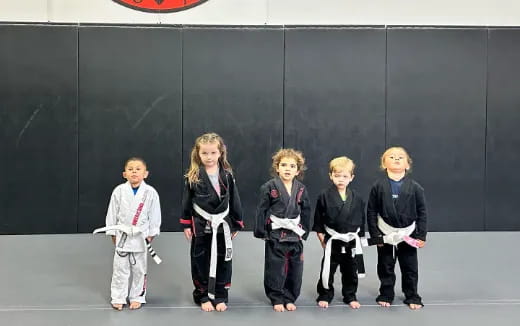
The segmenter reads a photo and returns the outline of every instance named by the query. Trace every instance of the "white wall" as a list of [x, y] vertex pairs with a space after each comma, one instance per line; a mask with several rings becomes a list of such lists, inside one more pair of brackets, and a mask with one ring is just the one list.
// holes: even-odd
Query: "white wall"
[[296, 24], [323, 25], [467, 25], [492, 26], [520, 26], [520, 0], [514, 0], [209, 0], [205, 3], [186, 11], [162, 14], [146, 13], [132, 10], [117, 4], [111, 0], [0, 0], [0, 21], [29, 22], [113, 23], [122, 24], [144, 23], [149, 24], [205, 24], [228, 25], [292, 25]]

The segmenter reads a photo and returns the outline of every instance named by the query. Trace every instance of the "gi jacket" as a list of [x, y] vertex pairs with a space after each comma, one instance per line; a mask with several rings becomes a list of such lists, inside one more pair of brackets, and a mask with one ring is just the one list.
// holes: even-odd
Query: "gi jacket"
[[298, 235], [292, 231], [284, 229], [272, 230], [271, 225], [270, 215], [282, 218], [294, 219], [300, 216], [300, 225], [306, 232], [302, 238], [307, 239], [310, 228], [310, 203], [305, 186], [295, 178], [289, 195], [282, 181], [279, 177], [275, 177], [260, 187], [260, 197], [255, 219], [255, 224], [254, 235], [256, 238], [269, 239], [274, 238], [283, 241], [299, 241], [300, 239]]
[[[220, 196], [216, 192], [204, 168], [199, 169], [199, 183], [191, 185], [186, 177], [185, 180], [182, 203], [183, 209], [183, 213], [180, 222], [184, 228], [192, 227], [195, 236], [201, 236], [205, 234], [212, 233], [209, 222], [195, 212], [192, 205], [195, 203], [205, 211], [211, 214], [216, 214], [224, 212], [229, 204], [229, 215], [225, 219], [229, 225], [232, 232], [242, 229], [244, 226], [242, 218], [243, 216], [241, 203], [237, 187], [233, 175], [228, 171], [220, 167], [219, 174]], [[223, 232], [222, 224], [219, 228], [219, 232]]]
[[142, 233], [134, 236], [128, 236], [126, 240], [121, 242], [122, 232], [113, 230], [105, 232], [108, 235], [116, 235], [116, 245], [121, 251], [128, 252], [144, 252], [146, 249], [143, 241], [143, 237], [156, 236], [160, 234], [161, 216], [161, 212], [159, 196], [156, 190], [151, 186], [146, 184], [143, 179], [135, 196], [131, 186], [130, 181], [117, 186], [113, 191], [111, 197], [106, 217], [106, 226], [121, 225], [131, 226], [137, 212], [140, 211], [136, 226], [139, 227]]
[[400, 191], [399, 196], [395, 204], [393, 198], [389, 178], [386, 176], [379, 179], [373, 184], [369, 197], [367, 211], [367, 221], [369, 232], [371, 237], [378, 237], [383, 235], [377, 226], [377, 218], [379, 214], [386, 223], [393, 227], [401, 228], [409, 226], [415, 221], [416, 225], [415, 231], [411, 235], [411, 237], [425, 241], [427, 232], [427, 219], [426, 202], [424, 194], [424, 190], [418, 183], [408, 176], [404, 176]]
[[325, 229], [325, 225], [339, 233], [344, 233], [355, 232], [359, 228], [358, 236], [363, 237], [365, 233], [365, 205], [363, 199], [353, 190], [347, 188], [347, 193], [346, 201], [343, 201], [335, 185], [331, 185], [330, 187], [320, 193], [316, 205], [314, 220], [313, 230], [319, 233], [324, 233], [327, 242], [330, 236]]

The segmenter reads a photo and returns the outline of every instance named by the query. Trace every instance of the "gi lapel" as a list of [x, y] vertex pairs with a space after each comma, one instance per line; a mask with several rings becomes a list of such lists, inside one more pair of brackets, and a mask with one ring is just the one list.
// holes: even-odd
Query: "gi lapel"
[[396, 209], [397, 209], [399, 213], [404, 212], [406, 211], [408, 203], [408, 195], [410, 194], [411, 190], [412, 183], [410, 179], [406, 176], [405, 176], [402, 183], [399, 196], [397, 200], [397, 205]]
[[397, 221], [398, 219], [397, 211], [392, 196], [392, 192], [389, 179], [387, 175], [383, 182], [383, 194], [384, 198], [383, 202], [386, 207], [389, 214], [388, 219], [389, 217], [391, 221]]
[[[287, 218], [287, 214], [289, 211], [291, 198], [285, 186], [281, 180], [280, 177], [276, 177], [274, 180], [275, 187], [277, 188], [279, 194], [282, 201], [285, 205], [285, 210], [284, 215], [283, 217], [279, 216], [282, 218]], [[293, 181], [292, 192], [294, 191], [294, 179]]]

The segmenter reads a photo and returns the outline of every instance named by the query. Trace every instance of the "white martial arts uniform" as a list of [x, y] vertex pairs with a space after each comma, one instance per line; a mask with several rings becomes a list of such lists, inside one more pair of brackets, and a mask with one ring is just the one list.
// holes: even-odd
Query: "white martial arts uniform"
[[120, 185], [115, 188], [112, 194], [106, 218], [106, 226], [119, 225], [134, 225], [137, 214], [137, 221], [135, 225], [141, 229], [141, 233], [136, 235], [127, 235], [126, 240], [123, 231], [107, 231], [107, 235], [116, 235], [116, 240], [111, 287], [111, 304], [126, 304], [127, 301], [145, 303], [147, 263], [147, 253], [144, 241], [146, 237], [160, 235], [161, 213], [159, 197], [155, 189], [143, 181], [140, 185], [135, 195], [129, 182]]

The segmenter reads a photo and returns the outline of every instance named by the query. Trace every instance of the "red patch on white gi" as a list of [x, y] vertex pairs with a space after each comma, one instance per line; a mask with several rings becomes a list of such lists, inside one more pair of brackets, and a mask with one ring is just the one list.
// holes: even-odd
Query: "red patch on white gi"
[[270, 194], [272, 198], [278, 198], [279, 196], [279, 194], [277, 190], [276, 189], [272, 189], [274, 190], [271, 190]]

